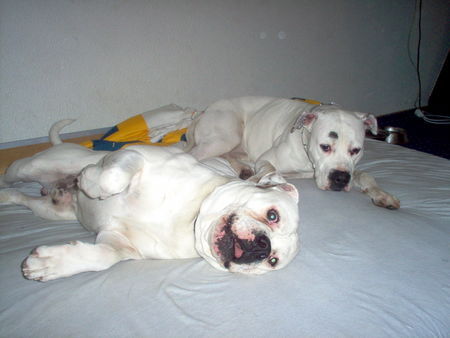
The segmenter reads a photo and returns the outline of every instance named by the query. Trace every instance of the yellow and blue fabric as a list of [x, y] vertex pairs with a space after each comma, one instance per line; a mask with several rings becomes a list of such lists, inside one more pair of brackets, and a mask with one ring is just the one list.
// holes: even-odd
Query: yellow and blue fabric
[[99, 139], [81, 143], [81, 145], [85, 146], [94, 150], [99, 150], [114, 151], [130, 145], [139, 145], [168, 146], [182, 141], [186, 141], [187, 128], [171, 131], [164, 135], [158, 141], [153, 142], [150, 137], [150, 128], [147, 124], [143, 115], [139, 114], [128, 119], [114, 126]]

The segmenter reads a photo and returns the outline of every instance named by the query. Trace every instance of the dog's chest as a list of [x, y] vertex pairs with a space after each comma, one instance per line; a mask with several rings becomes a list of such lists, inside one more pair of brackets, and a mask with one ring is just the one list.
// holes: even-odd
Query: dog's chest
[[127, 236], [144, 256], [150, 258], [185, 258], [197, 256], [194, 245], [194, 224], [202, 203], [206, 196], [224, 179], [220, 177], [206, 180], [200, 180], [194, 176], [189, 179], [174, 176], [171, 180], [165, 181], [160, 177], [155, 185], [155, 177], [149, 181], [144, 179], [122, 198], [122, 207], [123, 213], [118, 218], [127, 232]]

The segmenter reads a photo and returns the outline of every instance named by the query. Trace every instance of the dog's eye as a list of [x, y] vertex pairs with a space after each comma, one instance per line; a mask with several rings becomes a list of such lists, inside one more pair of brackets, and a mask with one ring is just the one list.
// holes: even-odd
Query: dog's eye
[[273, 209], [270, 209], [267, 213], [267, 220], [271, 223], [277, 223], [279, 220], [279, 216], [277, 211]]
[[354, 148], [350, 150], [350, 155], [353, 155], [351, 156], [358, 154], [360, 152], [361, 148]]
[[321, 149], [325, 152], [330, 152], [331, 148], [330, 145], [326, 144], [320, 144]]
[[275, 257], [271, 257], [268, 261], [271, 266], [273, 267], [277, 264], [278, 260], [279, 259]]

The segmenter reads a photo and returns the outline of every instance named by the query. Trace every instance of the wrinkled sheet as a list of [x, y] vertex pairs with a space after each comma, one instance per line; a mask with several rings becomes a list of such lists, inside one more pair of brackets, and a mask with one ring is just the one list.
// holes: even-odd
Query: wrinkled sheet
[[[20, 263], [34, 247], [67, 242], [73, 240], [94, 241], [94, 235], [86, 231], [76, 222], [59, 222], [42, 220], [23, 207], [0, 204], [0, 337], [215, 337], [370, 336], [449, 336], [450, 330], [450, 162], [445, 159], [377, 141], [367, 140], [364, 158], [358, 167], [373, 174], [381, 187], [400, 198], [402, 205], [400, 210], [392, 211], [375, 207], [366, 196], [354, 190], [350, 193], [319, 191], [312, 180], [292, 180], [300, 192], [300, 223], [301, 252], [287, 268], [260, 276], [246, 276], [217, 271], [201, 259], [128, 261], [120, 263], [105, 271], [88, 273], [46, 283], [25, 280], [20, 273]], [[19, 184], [20, 189], [37, 195], [40, 187], [35, 184]]]

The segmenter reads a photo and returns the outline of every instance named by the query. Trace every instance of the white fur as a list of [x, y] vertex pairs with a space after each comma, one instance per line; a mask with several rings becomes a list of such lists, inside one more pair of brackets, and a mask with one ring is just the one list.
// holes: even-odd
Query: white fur
[[[201, 256], [218, 269], [237, 272], [258, 274], [283, 267], [291, 261], [298, 249], [297, 229], [298, 225], [298, 193], [294, 187], [272, 172], [273, 181], [267, 178], [270, 168], [262, 167], [266, 180], [263, 187], [252, 181], [242, 181], [233, 176], [233, 172], [222, 159], [219, 166], [212, 161], [204, 165], [190, 155], [175, 148], [132, 146], [116, 152], [96, 152], [77, 145], [64, 143], [55, 146], [30, 158], [15, 162], [0, 179], [4, 186], [19, 181], [37, 181], [46, 184], [53, 193], [40, 197], [29, 197], [14, 189], [0, 189], [0, 202], [21, 204], [30, 208], [39, 216], [50, 219], [78, 219], [84, 227], [97, 233], [96, 244], [78, 242], [54, 246], [41, 246], [34, 250], [23, 263], [23, 273], [26, 278], [43, 281], [69, 276], [85, 271], [96, 271], [105, 269], [122, 260], [151, 258], [160, 259], [187, 258]], [[270, 257], [244, 264], [225, 264], [224, 257], [220, 252], [210, 250], [217, 244], [211, 234], [217, 231], [230, 214], [235, 214], [232, 232], [238, 237], [254, 233], [264, 234], [271, 242]], [[69, 175], [77, 175], [77, 189], [68, 192], [58, 187], [58, 180]], [[267, 211], [275, 207], [281, 216], [275, 227], [266, 220]], [[268, 260], [274, 257], [279, 261], [275, 266], [270, 265]]]
[[[379, 189], [374, 180], [360, 181], [361, 175], [353, 175], [356, 165], [362, 156], [365, 131], [369, 130], [376, 135], [377, 123], [373, 115], [347, 111], [333, 105], [313, 105], [302, 101], [268, 97], [242, 97], [233, 99], [218, 101], [210, 106], [197, 119], [189, 133], [191, 140], [187, 151], [200, 160], [211, 157], [222, 156], [228, 159], [238, 171], [249, 164], [259, 168], [261, 162], [269, 162], [286, 178], [314, 178], [318, 187], [324, 190], [350, 190], [353, 183], [365, 192], [372, 191], [369, 195], [376, 205], [393, 209], [400, 207], [398, 199]], [[348, 181], [340, 185], [334, 184], [341, 179], [332, 175], [337, 171], [348, 175]], [[321, 146], [330, 145], [330, 151], [325, 153]], [[334, 132], [338, 137], [330, 137], [330, 132]], [[360, 149], [358, 154], [353, 153], [353, 149]], [[366, 186], [370, 183], [370, 189]]]

